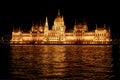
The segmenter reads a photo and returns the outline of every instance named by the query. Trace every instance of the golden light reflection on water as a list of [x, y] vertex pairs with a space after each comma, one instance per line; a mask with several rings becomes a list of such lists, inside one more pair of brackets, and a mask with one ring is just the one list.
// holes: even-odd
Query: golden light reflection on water
[[112, 55], [112, 46], [102, 45], [31, 45], [27, 46], [20, 45], [22, 46], [11, 46], [11, 71], [13, 79], [23, 78], [32, 79], [42, 80], [45, 79], [51, 79], [51, 78], [56, 80], [61, 79], [70, 79], [95, 80], [99, 78], [102, 79], [111, 79], [109, 78], [113, 77], [112, 72], [112, 63], [111, 65], [112, 58], [111, 53]]
[[[64, 75], [64, 71], [66, 64], [64, 61], [65, 61], [65, 55], [64, 50], [65, 52], [65, 47], [63, 46], [57, 46], [53, 45], [55, 46], [48, 46], [50, 47], [46, 46], [44, 47], [46, 54], [45, 52], [42, 56], [41, 54], [42, 62], [41, 62], [43, 65], [42, 70], [44, 75], [48, 76], [53, 75], [57, 76], [55, 75], [61, 75], [59, 76]], [[52, 51], [53, 50], [55, 51]]]

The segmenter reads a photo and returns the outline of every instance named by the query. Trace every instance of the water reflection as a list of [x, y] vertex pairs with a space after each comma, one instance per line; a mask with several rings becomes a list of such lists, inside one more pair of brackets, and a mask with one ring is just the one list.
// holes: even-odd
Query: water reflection
[[112, 66], [114, 64], [111, 64], [112, 60], [112, 46], [110, 45], [23, 45], [19, 46], [11, 46], [11, 69], [12, 79], [20, 79], [18, 78], [27, 79], [35, 79], [40, 80], [47, 79], [58, 80], [65, 79], [69, 80], [73, 79], [90, 80], [108, 80], [113, 79], [114, 76]]
[[120, 80], [120, 56], [119, 45], [115, 44], [117, 45], [113, 45], [112, 50], [112, 54], [113, 60], [112, 61], [114, 73], [115, 75], [114, 80]]
[[47, 47], [49, 46], [44, 46], [43, 51], [43, 53], [45, 54], [41, 55], [41, 63], [39, 64], [42, 64], [41, 70], [42, 68], [43, 75], [48, 76], [53, 76], [51, 77], [58, 76], [64, 76], [65, 72], [64, 74], [65, 70], [65, 68], [67, 64], [66, 65], [65, 58], [65, 51], [66, 51], [64, 46], [54, 46], [56, 45], [52, 46], [54, 45], [51, 46]]
[[10, 48], [9, 45], [5, 44], [1, 44], [0, 42], [0, 80], [8, 80], [10, 76], [9, 71], [9, 65], [10, 67], [9, 63], [10, 61], [9, 60], [10, 50], [9, 52]]
[[23, 78], [21, 79], [25, 78], [36, 79], [51, 77], [63, 77], [65, 74], [65, 66], [67, 65], [65, 61], [65, 53], [66, 51], [64, 46], [50, 46], [52, 45], [48, 46], [47, 45], [39, 46], [32, 45], [30, 46], [12, 46], [11, 55], [12, 53], [11, 67], [12, 65], [11, 73], [12, 71], [13, 76], [12, 78], [14, 79], [19, 78]]
[[69, 66], [71, 67], [69, 67], [70, 75], [75, 79], [90, 80], [99, 80], [97, 79], [103, 80], [107, 80], [112, 78], [114, 76], [109, 74], [112, 73], [112, 68], [111, 68], [112, 66], [111, 61], [112, 61], [111, 54], [111, 48], [112, 48], [111, 46], [95, 45], [81, 45], [83, 46], [78, 46], [74, 48], [73, 53], [70, 53], [70, 55], [68, 55]]

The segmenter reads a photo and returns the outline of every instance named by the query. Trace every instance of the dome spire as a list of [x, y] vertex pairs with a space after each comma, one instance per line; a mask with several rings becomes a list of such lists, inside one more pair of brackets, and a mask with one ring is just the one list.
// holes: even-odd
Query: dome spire
[[104, 24], [104, 28], [106, 28], [106, 24]]
[[60, 16], [60, 9], [58, 9], [58, 16]]
[[97, 23], [96, 25], [96, 30], [97, 28]]
[[110, 25], [108, 30], [110, 31], [108, 32], [112, 32], [110, 30]]

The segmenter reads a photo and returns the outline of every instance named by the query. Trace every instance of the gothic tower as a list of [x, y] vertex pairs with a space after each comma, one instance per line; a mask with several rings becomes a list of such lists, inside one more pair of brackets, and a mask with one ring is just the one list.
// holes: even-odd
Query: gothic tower
[[48, 18], [46, 16], [46, 19], [44, 28], [44, 32], [45, 42], [47, 40], [49, 28], [48, 23]]
[[44, 33], [47, 33], [49, 29], [48, 24], [48, 20], [46, 16], [45, 26], [44, 29]]

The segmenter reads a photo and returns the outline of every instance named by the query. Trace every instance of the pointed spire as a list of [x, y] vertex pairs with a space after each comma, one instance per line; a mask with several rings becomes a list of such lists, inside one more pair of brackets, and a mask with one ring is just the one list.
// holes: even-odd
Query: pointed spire
[[97, 23], [96, 25], [96, 30], [97, 28]]
[[45, 27], [46, 26], [48, 26], [48, 19], [46, 15]]
[[19, 32], [20, 30], [20, 25], [19, 27]]
[[60, 16], [60, 9], [58, 9], [58, 16]]
[[75, 18], [74, 30], [76, 30], [77, 23]]
[[110, 33], [110, 25], [108, 30], [109, 30]]
[[20, 27], [20, 25], [18, 31], [21, 32]]
[[104, 24], [104, 28], [106, 28], [106, 24]]
[[47, 33], [49, 29], [48, 26], [48, 20], [46, 16], [46, 20], [44, 29], [45, 35]]

